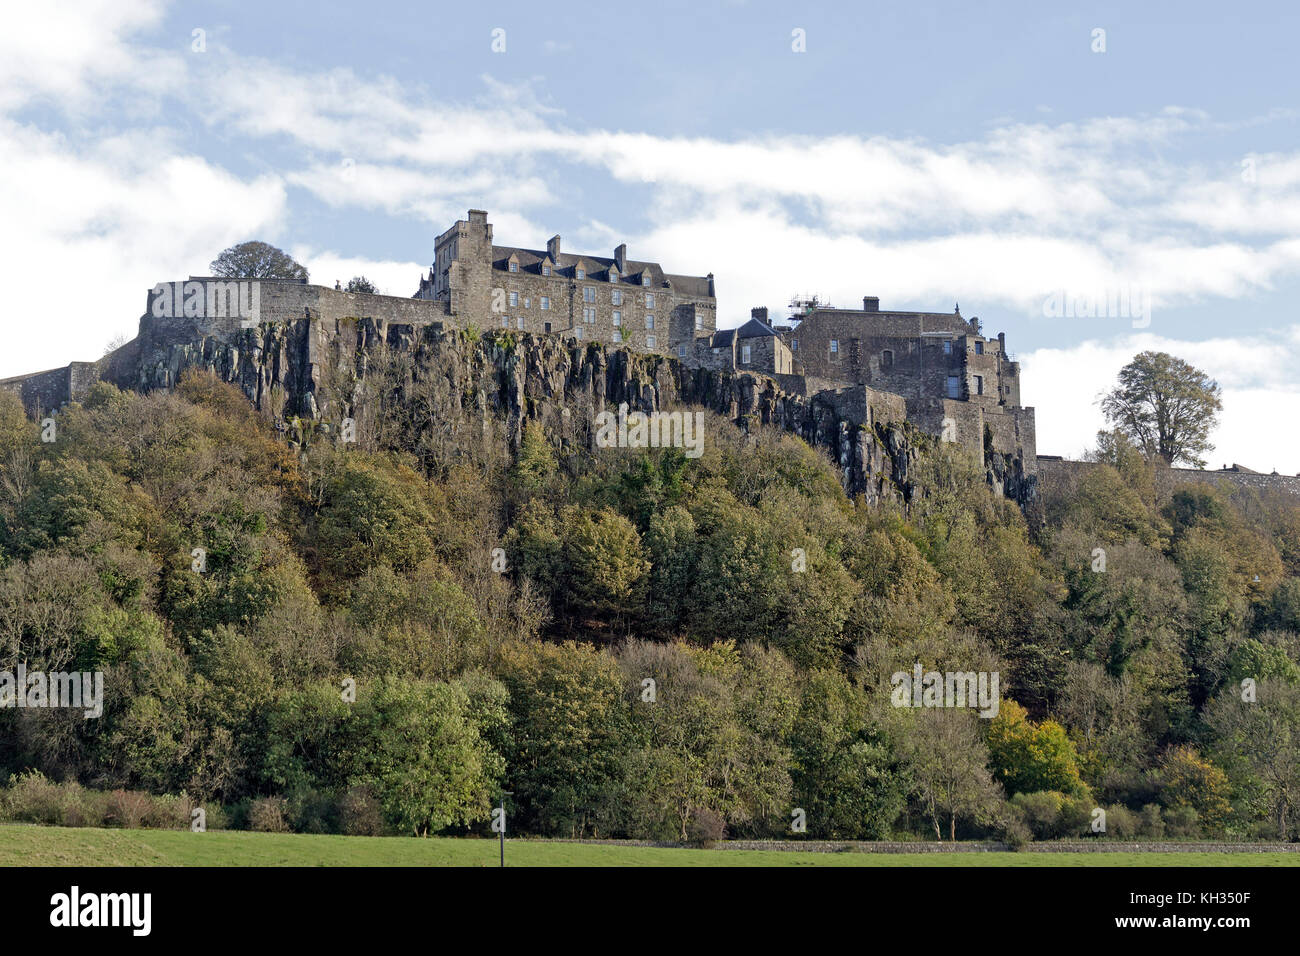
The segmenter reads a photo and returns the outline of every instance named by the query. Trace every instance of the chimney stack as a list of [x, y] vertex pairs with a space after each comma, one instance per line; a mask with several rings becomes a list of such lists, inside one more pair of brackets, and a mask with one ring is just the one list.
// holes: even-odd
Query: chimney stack
[[879, 297], [871, 296], [864, 296], [863, 301], [863, 310], [866, 312], [879, 312]]
[[615, 248], [614, 257], [620, 275], [625, 275], [627, 272], [627, 245], [624, 243]]
[[751, 318], [756, 319], [766, 324], [768, 321], [768, 311], [767, 307], [755, 307], [751, 309]]
[[548, 254], [554, 261], [558, 263], [560, 256], [560, 237], [558, 234], [549, 239], [547, 245], [547, 250]]

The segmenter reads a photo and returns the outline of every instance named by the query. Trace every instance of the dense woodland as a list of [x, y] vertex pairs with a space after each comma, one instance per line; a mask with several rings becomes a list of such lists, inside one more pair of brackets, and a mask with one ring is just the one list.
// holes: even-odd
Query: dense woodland
[[[48, 444], [14, 398], [0, 394], [0, 669], [104, 671], [107, 702], [102, 719], [62, 710], [0, 710], [0, 778], [10, 819], [125, 825], [130, 800], [167, 794], [172, 806], [203, 802], [211, 825], [358, 833], [486, 833], [490, 809], [506, 790], [510, 832], [569, 837], [931, 839], [1093, 837], [1094, 807], [1106, 810], [1106, 838], [1297, 839], [1300, 817], [1300, 502], [1203, 486], [1169, 487], [1158, 467], [1114, 435], [1099, 442], [1099, 466], [1071, 488], [1046, 488], [1027, 513], [988, 491], [982, 466], [951, 445], [924, 445], [913, 501], [873, 507], [845, 498], [831, 462], [796, 439], [709, 417], [704, 456], [689, 460], [676, 450], [561, 450], [539, 426], [528, 426], [517, 454], [475, 429], [415, 449], [397, 419], [373, 424], [383, 442], [289, 444], [232, 388], [192, 373], [175, 392], [138, 395], [103, 385], [57, 414], [57, 440]], [[889, 676], [920, 663], [926, 670], [999, 672], [1003, 701], [993, 720], [966, 710], [892, 707]], [[206, 572], [192, 570], [193, 549], [206, 550]], [[806, 833], [791, 830], [795, 809], [805, 811]]]

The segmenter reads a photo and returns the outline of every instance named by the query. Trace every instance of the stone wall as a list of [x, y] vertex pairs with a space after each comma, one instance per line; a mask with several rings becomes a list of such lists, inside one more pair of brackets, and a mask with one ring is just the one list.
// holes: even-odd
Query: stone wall
[[[1244, 490], [1300, 496], [1300, 476], [1266, 474], [1243, 470], [1205, 470], [1161, 467], [1157, 473], [1157, 487], [1162, 496], [1168, 496], [1175, 487], [1193, 484], [1206, 484], [1224, 489], [1230, 492]], [[1055, 495], [1071, 493], [1082, 478], [1100, 465], [1095, 462], [1067, 460], [1054, 456], [1038, 456], [1038, 471], [1042, 492]]]

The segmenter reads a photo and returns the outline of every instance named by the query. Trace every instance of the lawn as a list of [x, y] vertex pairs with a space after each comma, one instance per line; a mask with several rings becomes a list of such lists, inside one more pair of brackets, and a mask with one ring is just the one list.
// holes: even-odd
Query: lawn
[[[217, 831], [205, 833], [153, 830], [79, 829], [0, 824], [0, 866], [46, 865], [60, 866], [498, 866], [498, 844], [494, 840], [451, 838], [382, 838]], [[1043, 866], [1300, 866], [1300, 853], [1009, 853], [895, 854], [848, 852], [834, 853], [685, 849], [562, 843], [537, 840], [510, 840], [506, 846], [507, 865], [524, 866]]]

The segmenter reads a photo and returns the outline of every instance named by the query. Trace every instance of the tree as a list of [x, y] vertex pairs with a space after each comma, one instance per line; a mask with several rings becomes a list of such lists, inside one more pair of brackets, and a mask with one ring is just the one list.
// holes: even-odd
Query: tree
[[349, 293], [356, 293], [377, 294], [377, 287], [366, 276], [355, 276], [349, 280], [346, 286], [345, 291]]
[[226, 248], [209, 266], [214, 276], [243, 279], [259, 278], [276, 279], [309, 279], [308, 270], [279, 248], [260, 241], [248, 241]]
[[1296, 810], [1300, 807], [1300, 687], [1277, 681], [1262, 680], [1257, 684], [1255, 700], [1244, 700], [1240, 689], [1230, 687], [1211, 701], [1206, 712], [1206, 724], [1210, 732], [1216, 764], [1225, 770], [1236, 794], [1257, 819], [1267, 814], [1274, 822], [1276, 839], [1291, 840], [1297, 832]]
[[1139, 354], [1120, 371], [1118, 386], [1101, 400], [1100, 405], [1109, 422], [1151, 458], [1158, 456], [1171, 465], [1181, 461], [1198, 468], [1205, 465], [1202, 453], [1211, 449], [1208, 437], [1222, 408], [1220, 386], [1202, 371], [1169, 354], [1148, 351]]
[[987, 764], [988, 755], [976, 717], [968, 709], [939, 709], [905, 712], [899, 722], [900, 746], [913, 791], [934, 830], [936, 839], [942, 840], [942, 823], [946, 821], [950, 840], [955, 840], [957, 818], [969, 819], [977, 823], [991, 823], [1004, 803], [1001, 790], [991, 776]]
[[1216, 830], [1226, 822], [1231, 809], [1227, 798], [1229, 783], [1223, 770], [1201, 757], [1192, 746], [1182, 745], [1168, 750], [1161, 759], [1158, 776], [1165, 805], [1171, 808], [1191, 807], [1208, 827]]
[[1006, 788], [1009, 793], [1027, 793], [1050, 790], [1069, 795], [1082, 794], [1086, 789], [1079, 774], [1077, 753], [1064, 728], [1052, 719], [1036, 725], [1028, 720], [1024, 708], [1013, 700], [1002, 700], [997, 716], [991, 721], [988, 731], [988, 751], [995, 776]]

